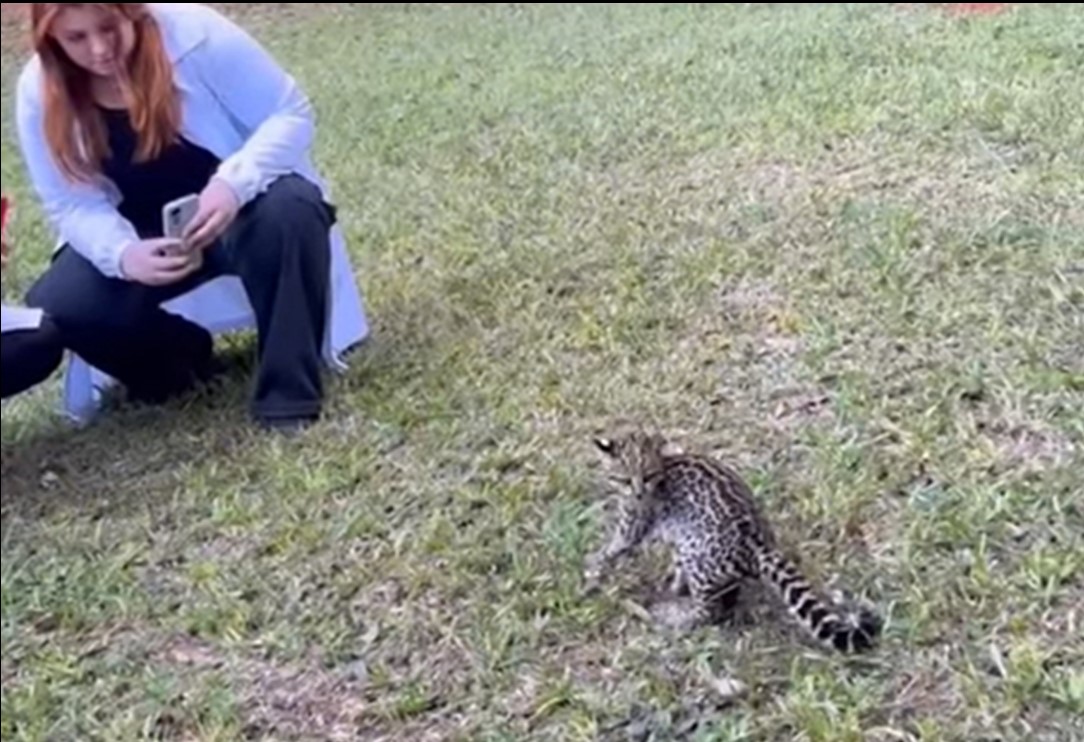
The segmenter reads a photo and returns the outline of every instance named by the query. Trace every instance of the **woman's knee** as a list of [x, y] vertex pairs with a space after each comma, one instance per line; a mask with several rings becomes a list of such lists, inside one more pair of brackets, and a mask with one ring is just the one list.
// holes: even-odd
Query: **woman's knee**
[[26, 295], [26, 304], [41, 309], [61, 328], [109, 327], [120, 330], [137, 322], [139, 313], [133, 303], [124, 299], [125, 289], [121, 282], [104, 276], [85, 258], [66, 247], [59, 253], [46, 271], [30, 288]]
[[99, 309], [86, 287], [95, 283], [95, 278], [86, 268], [94, 269], [89, 263], [84, 264], [70, 247], [64, 247], [56, 256], [44, 273], [32, 284], [26, 295], [26, 303], [30, 306], [44, 310], [48, 315], [63, 324], [71, 320], [84, 319]]
[[287, 175], [278, 179], [259, 197], [252, 204], [248, 218], [264, 226], [302, 233], [310, 232], [324, 236], [337, 219], [334, 207], [325, 201], [320, 190], [312, 183], [299, 175]]
[[61, 365], [65, 348], [62, 335], [56, 325], [46, 315], [37, 329], [13, 332], [4, 334], [2, 355], [3, 377], [3, 397], [6, 398], [23, 392], [43, 382], [53, 374]]

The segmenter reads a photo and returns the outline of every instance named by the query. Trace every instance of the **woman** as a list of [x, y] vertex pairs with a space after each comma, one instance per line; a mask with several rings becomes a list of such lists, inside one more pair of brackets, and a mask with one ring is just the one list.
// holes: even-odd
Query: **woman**
[[[313, 112], [305, 95], [257, 42], [218, 12], [199, 4], [31, 3], [34, 56], [20, 76], [16, 106], [20, 144], [31, 179], [61, 243], [48, 272], [28, 291], [28, 303], [51, 315], [71, 349], [125, 386], [130, 398], [155, 404], [208, 379], [215, 369], [212, 336], [201, 327], [161, 308], [163, 303], [221, 274], [239, 276], [256, 315], [260, 355], [251, 412], [262, 425], [292, 430], [318, 419], [322, 404], [321, 353], [327, 313], [331, 230], [337, 220], [308, 154], [314, 137]], [[191, 194], [199, 195], [199, 208], [180, 242], [163, 238], [162, 207], [170, 201]]]
[[[17, 395], [45, 381], [60, 365], [63, 355], [63, 347], [59, 334], [50, 319], [39, 310], [0, 305], [0, 385], [3, 399]], [[9, 256], [9, 245], [6, 232], [0, 230], [0, 269], [7, 267]]]

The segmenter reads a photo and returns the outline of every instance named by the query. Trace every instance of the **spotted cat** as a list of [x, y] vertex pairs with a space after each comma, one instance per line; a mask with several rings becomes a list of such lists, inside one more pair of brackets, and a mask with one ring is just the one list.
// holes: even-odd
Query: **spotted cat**
[[840, 652], [859, 652], [871, 649], [882, 627], [879, 617], [864, 611], [854, 620], [846, 620], [816, 593], [795, 565], [778, 549], [773, 531], [755, 501], [750, 488], [735, 471], [708, 457], [687, 453], [660, 436], [636, 431], [614, 439], [594, 439], [607, 467], [607, 478], [620, 494], [618, 522], [607, 545], [589, 557], [585, 580], [594, 587], [620, 558], [630, 554], [646, 541], [657, 540], [671, 545], [673, 556], [673, 592], [691, 594], [691, 607], [665, 602], [656, 615], [660, 622], [685, 630], [719, 620], [734, 607], [744, 580], [762, 580], [785, 602], [791, 615], [819, 642]]

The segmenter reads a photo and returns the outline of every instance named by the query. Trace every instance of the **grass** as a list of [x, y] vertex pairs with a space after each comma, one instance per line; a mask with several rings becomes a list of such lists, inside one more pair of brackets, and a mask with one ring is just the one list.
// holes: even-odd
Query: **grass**
[[[1084, 736], [1084, 456], [1084, 16], [1064, 4], [1025, 4], [1006, 16], [956, 21], [922, 5], [856, 4], [327, 4], [322, 11], [235, 11], [300, 79], [320, 110], [319, 155], [337, 196], [374, 326], [373, 341], [331, 387], [327, 418], [306, 437], [282, 442], [248, 429], [243, 373], [214, 396], [182, 400], [164, 410], [121, 410], [82, 432], [55, 419], [56, 381], [3, 407], [2, 735], [5, 740], [112, 739], [663, 740], [1026, 740], [1068, 742]], [[653, 559], [635, 562], [597, 598], [581, 596], [582, 557], [603, 535], [589, 436], [626, 417], [645, 421], [739, 464], [812, 576], [868, 597], [888, 618], [882, 648], [850, 661], [816, 650], [755, 592], [737, 623], [683, 637], [668, 636], [642, 620], [646, 581], [661, 578]], [[50, 241], [28, 193], [13, 136], [11, 92], [20, 61], [17, 44], [4, 41], [2, 187], [22, 204], [4, 296], [16, 299], [45, 264]], [[742, 699], [719, 695], [725, 677], [749, 686]]]

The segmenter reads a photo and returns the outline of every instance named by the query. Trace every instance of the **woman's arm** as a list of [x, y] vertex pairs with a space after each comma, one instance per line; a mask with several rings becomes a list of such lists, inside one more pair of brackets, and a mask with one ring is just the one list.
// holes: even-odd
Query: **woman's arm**
[[216, 176], [230, 185], [242, 206], [262, 192], [276, 179], [295, 170], [312, 145], [315, 130], [314, 113], [309, 100], [296, 83], [255, 39], [233, 22], [211, 8], [204, 8], [207, 40], [196, 56], [201, 76], [221, 104], [249, 135], [244, 146], [221, 164]]
[[20, 76], [17, 87], [16, 116], [19, 144], [29, 178], [40, 200], [45, 215], [61, 240], [83, 255], [107, 277], [122, 278], [121, 257], [128, 245], [139, 240], [136, 230], [116, 209], [103, 189], [92, 184], [69, 181], [54, 162], [45, 137], [40, 67], [33, 60]]

